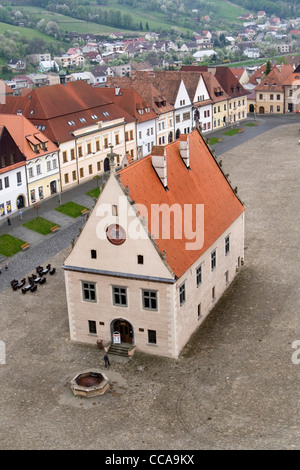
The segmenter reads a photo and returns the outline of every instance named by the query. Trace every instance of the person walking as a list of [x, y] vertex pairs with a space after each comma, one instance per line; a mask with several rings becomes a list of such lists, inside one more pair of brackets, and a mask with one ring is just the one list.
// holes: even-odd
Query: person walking
[[0, 276], [2, 273], [2, 265], [0, 263]]
[[5, 262], [5, 270], [8, 270], [8, 263], [6, 259]]
[[7, 222], [10, 227], [11, 223], [11, 222], [9, 217], [7, 217]]
[[19, 210], [19, 220], [22, 220], [22, 210]]
[[109, 368], [110, 364], [109, 359], [107, 354], [105, 354], [104, 359], [105, 364], [105, 368]]

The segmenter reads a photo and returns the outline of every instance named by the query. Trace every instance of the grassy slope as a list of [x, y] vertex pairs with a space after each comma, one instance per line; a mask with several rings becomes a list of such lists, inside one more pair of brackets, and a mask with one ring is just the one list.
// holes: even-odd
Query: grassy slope
[[[47, 21], [56, 21], [59, 25], [62, 31], [76, 31], [80, 33], [89, 32], [96, 34], [103, 34], [118, 30], [118, 28], [95, 24], [51, 12], [39, 7], [39, 8], [28, 6], [21, 6], [19, 9], [30, 14], [39, 19], [43, 18]], [[169, 22], [160, 11], [148, 11], [146, 3], [139, 3], [133, 8], [119, 4], [117, 0], [110, 0], [108, 5], [101, 7], [104, 10], [119, 10], [122, 14], [129, 13], [132, 17], [134, 22], [138, 24], [142, 21], [144, 28], [147, 21], [150, 30], [154, 31], [158, 28], [169, 29], [176, 25]], [[227, 1], [221, 0], [210, 0], [210, 3], [217, 5], [216, 17], [228, 21], [229, 23], [238, 22], [237, 17], [248, 11]], [[95, 0], [91, 0], [89, 4], [99, 8]], [[190, 29], [196, 29], [196, 25], [191, 24]], [[189, 28], [179, 28], [186, 31]]]
[[24, 37], [27, 39], [32, 40], [33, 38], [37, 38], [42, 39], [47, 43], [51, 42], [58, 43], [60, 42], [51, 36], [42, 33], [36, 30], [30, 28], [14, 26], [15, 25], [10, 25], [3, 23], [0, 22], [0, 34], [2, 34], [6, 32], [7, 31], [19, 32], [20, 36], [20, 37]]

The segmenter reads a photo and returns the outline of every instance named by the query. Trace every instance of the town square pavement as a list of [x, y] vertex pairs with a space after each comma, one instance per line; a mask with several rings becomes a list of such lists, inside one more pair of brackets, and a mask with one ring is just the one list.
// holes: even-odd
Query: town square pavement
[[[50, 235], [47, 243], [34, 240], [30, 249], [9, 261], [9, 271], [2, 272], [0, 298], [0, 339], [6, 347], [5, 364], [0, 364], [0, 449], [69, 449], [128, 450], [275, 449], [300, 449], [300, 392], [300, 355], [293, 347], [300, 338], [299, 311], [300, 303], [299, 284], [299, 244], [300, 198], [299, 177], [300, 167], [299, 122], [287, 121], [288, 123], [262, 133], [223, 152], [219, 149], [225, 142], [215, 145], [217, 160], [222, 160], [222, 167], [246, 207], [245, 248], [245, 265], [205, 322], [196, 332], [177, 360], [150, 356], [138, 352], [129, 360], [122, 361], [111, 356], [111, 365], [107, 373], [110, 383], [110, 389], [101, 397], [87, 399], [74, 396], [70, 388], [70, 381], [76, 373], [90, 369], [104, 371], [103, 352], [94, 345], [80, 345], [70, 342], [62, 265], [70, 249], [70, 243], [85, 220], [63, 224], [60, 232]], [[4, 285], [13, 273], [31, 273], [34, 265], [49, 262], [56, 267], [56, 274], [35, 292], [24, 295]], [[13, 217], [11, 230], [23, 230], [17, 219]], [[59, 244], [59, 237], [65, 237], [65, 246]], [[0, 233], [7, 229], [1, 224]], [[26, 261], [23, 268], [22, 256]]]

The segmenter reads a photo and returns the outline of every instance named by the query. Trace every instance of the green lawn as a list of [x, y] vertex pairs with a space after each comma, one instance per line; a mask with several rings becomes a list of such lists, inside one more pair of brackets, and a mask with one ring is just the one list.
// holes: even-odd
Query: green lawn
[[246, 124], [245, 125], [245, 126], [252, 127], [259, 125], [256, 123], [248, 123]]
[[234, 128], [234, 129], [227, 131], [223, 133], [225, 135], [232, 136], [237, 134], [243, 131], [243, 129], [238, 128]]
[[43, 235], [47, 235], [47, 234], [51, 233], [51, 228], [55, 226], [57, 226], [58, 225], [41, 217], [37, 217], [28, 222], [23, 224], [23, 226], [29, 229], [37, 232]]
[[87, 208], [81, 205], [77, 204], [73, 202], [68, 202], [64, 204], [63, 204], [55, 209], [56, 210], [59, 212], [74, 218], [76, 218], [81, 215], [81, 212], [86, 209], [87, 211], [88, 209]]
[[24, 37], [29, 40], [36, 39], [36, 38], [43, 39], [46, 43], [50, 43], [51, 42], [57, 44], [62, 44], [53, 37], [46, 34], [42, 33], [37, 30], [25, 27], [20, 27], [0, 22], [0, 34], [3, 34], [8, 31], [17, 32], [19, 33], [21, 38]]
[[94, 189], [87, 192], [86, 194], [91, 197], [97, 199], [99, 197], [100, 193], [100, 188], [98, 187]]
[[214, 145], [219, 142], [223, 140], [216, 137], [212, 137], [210, 138], [209, 139], [209, 145]]
[[10, 257], [22, 250], [21, 249], [21, 246], [27, 242], [24, 241], [16, 238], [8, 234], [5, 234], [0, 236], [0, 254], [6, 257]]

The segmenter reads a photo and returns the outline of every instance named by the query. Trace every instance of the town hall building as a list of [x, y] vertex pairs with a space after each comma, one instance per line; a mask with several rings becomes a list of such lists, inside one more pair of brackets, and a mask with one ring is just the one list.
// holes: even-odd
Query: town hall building
[[237, 275], [244, 261], [244, 206], [228, 181], [199, 131], [195, 130], [166, 146], [153, 146], [151, 154], [118, 171], [112, 166], [110, 177], [86, 223], [65, 260], [64, 267], [71, 341], [95, 344], [100, 341], [108, 347], [116, 340], [141, 352], [173, 358], [177, 358], [192, 335], [204, 320]]

